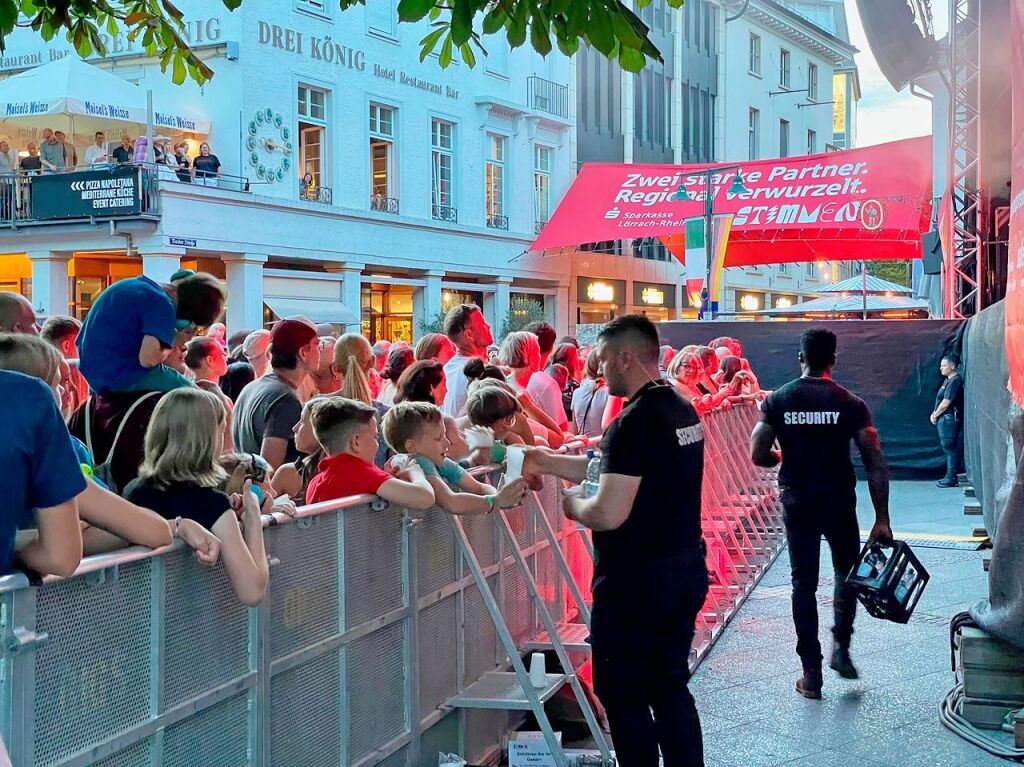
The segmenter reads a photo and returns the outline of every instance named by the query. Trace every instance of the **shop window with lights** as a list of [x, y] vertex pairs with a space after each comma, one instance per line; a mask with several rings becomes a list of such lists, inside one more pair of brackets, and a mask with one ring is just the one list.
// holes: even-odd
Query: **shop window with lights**
[[384, 212], [398, 213], [398, 196], [396, 186], [397, 165], [396, 158], [396, 110], [391, 107], [378, 104], [369, 104], [369, 147], [371, 174], [370, 204], [371, 209]]
[[300, 176], [311, 174], [316, 189], [330, 184], [327, 162], [329, 142], [328, 137], [328, 91], [304, 85], [299, 85], [297, 95], [299, 138]]

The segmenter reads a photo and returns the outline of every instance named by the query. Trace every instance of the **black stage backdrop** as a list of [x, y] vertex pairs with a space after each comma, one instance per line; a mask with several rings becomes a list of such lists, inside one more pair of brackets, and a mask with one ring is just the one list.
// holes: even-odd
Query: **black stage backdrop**
[[[814, 323], [716, 321], [712, 322], [663, 322], [657, 325], [663, 341], [678, 349], [687, 344], [705, 343], [718, 336], [730, 336], [739, 340], [762, 387], [773, 390], [800, 375], [798, 357], [800, 335], [809, 327], [828, 327], [838, 337], [838, 361], [834, 371], [835, 380], [865, 400], [872, 413], [881, 437], [884, 452], [894, 479], [939, 478], [944, 471], [945, 464], [935, 428], [929, 421], [936, 393], [943, 380], [938, 371], [942, 355], [949, 349], [959, 349], [964, 322], [952, 320], [845, 320]], [[854, 449], [855, 464], [862, 475], [859, 457]]]

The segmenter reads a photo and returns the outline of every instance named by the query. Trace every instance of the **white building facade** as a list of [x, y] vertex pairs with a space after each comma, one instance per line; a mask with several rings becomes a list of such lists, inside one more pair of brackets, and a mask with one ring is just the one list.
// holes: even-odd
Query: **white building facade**
[[[177, 85], [121, 34], [110, 39], [109, 56], [89, 61], [154, 93], [155, 111], [172, 106], [211, 121], [209, 136], [155, 129], [188, 141], [192, 158], [205, 140], [222, 163], [220, 184], [208, 186], [163, 177], [149, 215], [113, 223], [101, 218], [53, 223], [28, 221], [0, 233], [0, 288], [25, 291], [41, 313], [83, 314], [99, 292], [114, 280], [140, 273], [164, 279], [181, 266], [215, 272], [228, 285], [228, 330], [253, 329], [278, 316], [300, 313], [378, 338], [418, 338], [446, 307], [465, 300], [480, 303], [497, 333], [517, 296], [538, 300], [560, 332], [568, 332], [568, 276], [561, 261], [524, 253], [572, 179], [574, 158], [573, 66], [556, 52], [544, 59], [527, 47], [510, 52], [502, 39], [485, 38], [489, 53], [472, 69], [460, 61], [442, 71], [434, 55], [419, 63], [420, 42], [430, 24], [397, 24], [395, 0], [371, 0], [342, 14], [334, 3], [317, 0], [248, 0], [235, 12], [194, 0], [183, 4], [191, 42], [216, 75], [207, 85]], [[21, 30], [10, 37], [0, 68], [10, 74], [73, 52], [64, 40], [48, 44]], [[0, 130], [16, 150], [32, 139], [8, 120]], [[121, 129], [113, 122], [105, 129], [112, 148]], [[74, 137], [80, 159], [90, 137]]]

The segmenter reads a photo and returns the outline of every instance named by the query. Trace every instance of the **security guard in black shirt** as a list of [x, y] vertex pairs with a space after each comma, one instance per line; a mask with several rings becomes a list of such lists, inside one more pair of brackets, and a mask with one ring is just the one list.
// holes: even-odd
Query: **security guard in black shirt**
[[[704, 764], [701, 727], [689, 684], [688, 662], [697, 616], [708, 592], [708, 579], [700, 523], [704, 446], [703, 428], [694, 408], [658, 376], [659, 339], [655, 328], [644, 316], [630, 315], [611, 321], [599, 334], [597, 350], [611, 394], [630, 399], [602, 439], [602, 471], [597, 495], [585, 499], [577, 488], [567, 491], [563, 506], [566, 516], [593, 530], [596, 555], [591, 633], [595, 690], [607, 712], [617, 759], [621, 767], [659, 767], [659, 747], [665, 767], [699, 767]], [[552, 454], [538, 449], [527, 453], [523, 473], [534, 487], [545, 473], [580, 483], [586, 476], [587, 458]]]
[[[835, 572], [833, 647], [830, 666], [843, 678], [859, 678], [849, 653], [857, 601], [845, 581], [858, 559], [860, 550], [859, 527], [856, 514], [856, 479], [850, 455], [850, 440], [858, 446], [867, 472], [869, 488], [876, 520], [868, 539], [886, 543], [892, 540], [888, 510], [889, 478], [879, 439], [865, 402], [831, 380], [831, 371], [836, 359], [836, 336], [826, 329], [811, 329], [802, 334], [799, 358], [803, 375], [772, 393], [763, 404], [761, 419], [751, 437], [751, 458], [756, 465], [770, 468], [781, 462], [779, 480], [791, 566], [793, 590], [792, 601], [798, 653], [802, 661], [803, 674], [796, 684], [797, 692], [807, 698], [821, 699], [823, 657], [818, 637], [817, 592], [821, 537], [827, 538]], [[772, 449], [777, 438], [781, 447], [781, 455]]]

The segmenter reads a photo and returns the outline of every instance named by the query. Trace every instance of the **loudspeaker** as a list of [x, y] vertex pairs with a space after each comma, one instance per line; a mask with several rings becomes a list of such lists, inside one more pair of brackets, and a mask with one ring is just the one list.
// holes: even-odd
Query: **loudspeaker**
[[923, 273], [926, 275], [939, 275], [942, 271], [943, 255], [940, 236], [938, 230], [932, 230], [922, 234]]
[[912, 81], [923, 75], [936, 70], [940, 56], [933, 29], [923, 3], [912, 0], [857, 0], [857, 6], [868, 43], [880, 70], [895, 90], [899, 91]]

